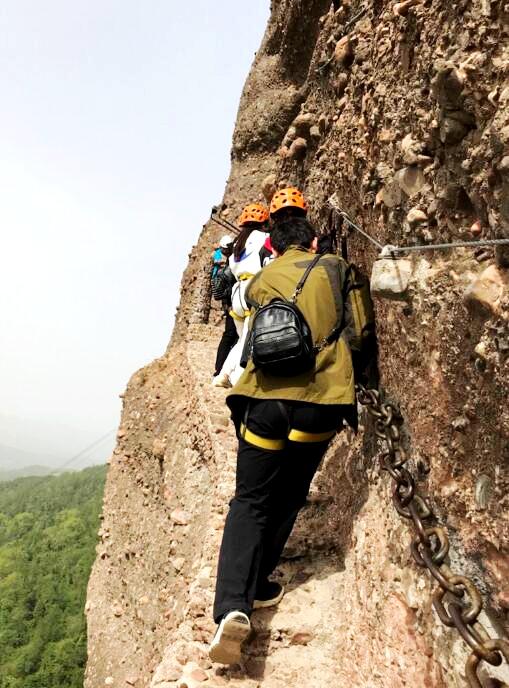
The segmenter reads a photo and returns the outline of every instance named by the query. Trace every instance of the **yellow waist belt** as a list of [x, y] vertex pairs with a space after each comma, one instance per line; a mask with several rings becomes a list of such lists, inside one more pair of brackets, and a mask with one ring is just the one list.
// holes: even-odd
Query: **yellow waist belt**
[[241, 424], [240, 433], [241, 437], [247, 442], [258, 448], [275, 451], [281, 450], [285, 447], [287, 440], [302, 443], [316, 443], [330, 440], [336, 434], [337, 429], [332, 430], [320, 433], [312, 433], [294, 429], [290, 430], [286, 439], [272, 439], [263, 437], [256, 434], [251, 431], [243, 424]]
[[243, 321], [246, 317], [250, 315], [250, 310], [245, 310], [244, 312], [244, 316], [241, 316], [236, 313], [232, 310], [230, 310], [229, 313], [233, 319], [241, 321], [242, 320]]
[[238, 276], [238, 281], [245, 281], [251, 279], [255, 275], [251, 273], [243, 273]]

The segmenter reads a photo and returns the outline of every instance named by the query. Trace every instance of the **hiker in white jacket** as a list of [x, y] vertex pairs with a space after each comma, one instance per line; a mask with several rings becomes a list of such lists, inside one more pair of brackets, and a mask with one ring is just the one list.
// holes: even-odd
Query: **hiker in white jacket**
[[238, 222], [241, 230], [235, 241], [232, 254], [229, 259], [229, 266], [236, 280], [232, 290], [232, 305], [231, 314], [234, 320], [240, 338], [230, 352], [220, 372], [213, 380], [213, 385], [219, 387], [229, 387], [236, 383], [243, 371], [240, 365], [240, 361], [249, 325], [249, 308], [245, 301], [244, 296], [249, 282], [271, 256], [271, 251], [265, 246], [269, 236], [267, 232], [269, 213], [266, 207], [258, 203], [254, 203], [244, 207]]

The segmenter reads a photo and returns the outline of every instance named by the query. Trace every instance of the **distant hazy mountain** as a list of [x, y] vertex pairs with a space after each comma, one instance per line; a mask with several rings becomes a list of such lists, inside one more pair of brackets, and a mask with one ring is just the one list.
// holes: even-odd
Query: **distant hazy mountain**
[[[7, 445], [0, 444], [0, 471], [10, 471], [23, 469], [27, 467], [56, 466], [63, 461], [57, 457], [49, 455], [35, 453], [18, 449]], [[39, 476], [41, 473], [37, 473]]]
[[0, 466], [0, 482], [10, 481], [21, 477], [44, 476], [51, 473], [52, 469], [46, 466], [33, 465], [31, 466], [26, 466], [21, 468], [4, 470], [4, 468]]
[[115, 440], [115, 433], [113, 429], [103, 440], [105, 433], [99, 433], [95, 436], [82, 428], [77, 429], [52, 421], [47, 423], [41, 420], [25, 419], [0, 414], [0, 471], [7, 471], [23, 469], [27, 467], [40, 466], [55, 470], [62, 466], [71, 470], [79, 470], [89, 466], [105, 463], [112, 452]]
[[72, 468], [78, 470], [86, 466], [104, 463], [111, 454], [115, 440], [115, 432], [103, 442], [97, 444], [94, 442], [104, 434], [109, 428], [100, 429], [95, 434], [84, 422], [82, 427], [77, 428], [54, 421], [11, 416], [0, 413], [0, 469], [4, 468], [8, 469], [34, 465], [57, 467], [65, 463], [91, 445], [95, 445], [72, 463]]

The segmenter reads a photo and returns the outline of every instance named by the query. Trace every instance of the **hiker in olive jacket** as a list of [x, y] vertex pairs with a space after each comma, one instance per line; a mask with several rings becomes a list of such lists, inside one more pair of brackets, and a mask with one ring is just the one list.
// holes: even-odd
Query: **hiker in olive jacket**
[[[283, 586], [269, 578], [277, 564], [300, 509], [305, 503], [311, 481], [330, 442], [346, 421], [356, 426], [356, 401], [352, 349], [361, 354], [366, 318], [351, 267], [340, 257], [326, 253], [311, 269], [296, 303], [309, 326], [318, 350], [313, 368], [294, 376], [281, 377], [256, 368], [252, 360], [248, 360], [245, 370], [227, 398], [239, 439], [235, 498], [231, 502], [225, 526], [219, 558], [214, 613], [215, 620], [219, 625], [210, 648], [210, 656], [213, 661], [230, 663], [239, 662], [241, 642], [249, 635], [251, 611], [276, 604], [283, 597]], [[315, 257], [317, 240], [313, 227], [303, 218], [293, 218], [277, 224], [271, 233], [271, 242], [277, 258], [254, 277], [246, 293], [246, 301], [257, 308], [270, 304], [275, 299], [290, 299], [306, 270]], [[337, 334], [332, 340], [328, 337], [334, 330]]]

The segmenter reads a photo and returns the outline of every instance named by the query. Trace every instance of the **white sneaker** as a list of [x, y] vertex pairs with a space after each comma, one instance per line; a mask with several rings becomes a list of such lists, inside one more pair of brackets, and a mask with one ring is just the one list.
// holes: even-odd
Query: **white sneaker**
[[212, 661], [223, 664], [234, 664], [239, 662], [241, 657], [241, 645], [247, 638], [251, 631], [251, 624], [248, 616], [242, 612], [238, 611], [231, 611], [221, 620], [209, 650], [209, 656]]
[[213, 377], [212, 382], [212, 386], [215, 387], [229, 388], [233, 386], [232, 385], [229, 376], [225, 373], [221, 373]]

